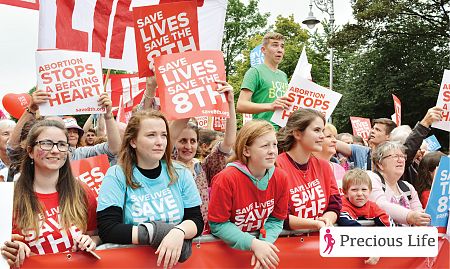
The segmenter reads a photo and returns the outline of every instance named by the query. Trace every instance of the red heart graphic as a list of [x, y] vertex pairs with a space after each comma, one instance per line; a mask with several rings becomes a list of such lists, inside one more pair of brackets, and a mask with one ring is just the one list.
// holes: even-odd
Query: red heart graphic
[[20, 118], [28, 105], [29, 105], [31, 101], [31, 97], [28, 93], [23, 93], [19, 94], [9, 93], [4, 96], [2, 102], [3, 106], [8, 113], [15, 118], [18, 119]]

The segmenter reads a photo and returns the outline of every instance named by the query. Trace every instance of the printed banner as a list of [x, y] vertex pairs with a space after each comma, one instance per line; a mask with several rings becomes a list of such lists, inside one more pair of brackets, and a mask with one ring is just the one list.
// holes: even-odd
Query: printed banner
[[242, 115], [243, 125], [247, 124], [246, 123], [251, 121], [252, 119], [252, 114], [244, 113]]
[[293, 104], [288, 110], [276, 110], [272, 116], [271, 121], [283, 128], [286, 125], [289, 115], [300, 108], [308, 108], [315, 109], [323, 113], [327, 120], [331, 115], [339, 101], [342, 95], [338, 93], [325, 88], [297, 74], [294, 76], [289, 84], [286, 95]]
[[36, 51], [37, 80], [38, 88], [50, 93], [50, 101], [40, 106], [40, 114], [44, 116], [49, 115], [68, 115], [104, 113], [105, 109], [100, 107], [98, 104], [99, 95], [104, 91], [103, 86], [101, 62], [99, 53], [92, 53], [75, 51], [57, 50]]
[[444, 156], [440, 159], [439, 166], [432, 184], [431, 190], [427, 206], [426, 207], [425, 212], [431, 216], [431, 225], [437, 227], [447, 227], [449, 217], [450, 195], [450, 157]]
[[154, 58], [162, 55], [188, 51], [195, 51], [199, 49], [198, 29], [197, 6], [196, 1], [178, 2], [133, 8], [134, 25], [139, 74], [140, 77], [146, 77], [153, 76], [154, 64]]
[[161, 109], [168, 120], [187, 118], [198, 116], [210, 116], [229, 117], [229, 110], [225, 95], [217, 92], [218, 85], [215, 81], [220, 80], [224, 81], [226, 79], [223, 55], [221, 51], [194, 51], [174, 54], [163, 55], [155, 59], [155, 70], [158, 87], [158, 92], [161, 99]]
[[441, 146], [435, 135], [432, 135], [425, 139], [424, 141], [427, 145], [427, 150], [430, 151], [435, 151], [441, 148]]
[[204, 129], [209, 129], [209, 117], [207, 116], [198, 116], [200, 117], [195, 117], [195, 118], [197, 122], [198, 127]]
[[124, 103], [123, 100], [123, 96], [120, 96], [120, 104], [117, 113], [116, 121], [119, 122], [126, 124], [128, 124], [129, 121], [132, 115], [133, 102]]
[[401, 102], [398, 97], [396, 97], [393, 93], [392, 95], [394, 103], [395, 116], [395, 120], [394, 120], [398, 127], [399, 126], [401, 125]]
[[[0, 211], [2, 216], [0, 219], [0, 248], [4, 247], [4, 241], [11, 241], [12, 229], [13, 209], [13, 205], [14, 183], [12, 182], [0, 182], [0, 198], [1, 196]], [[3, 257], [0, 257], [0, 269], [8, 269], [10, 268], [6, 261]]]
[[358, 117], [350, 117], [351, 122], [353, 131], [353, 135], [362, 137], [365, 141], [368, 141], [370, 135], [371, 127], [371, 123], [370, 119], [366, 118]]
[[213, 128], [215, 131], [224, 132], [226, 127], [226, 120], [228, 120], [224, 117], [214, 117], [213, 126]]
[[39, 0], [0, 0], [0, 4], [10, 5], [13, 6], [30, 9], [39, 10]]
[[[161, 1], [155, 0], [118, 0], [114, 1], [108, 0], [40, 0], [39, 41], [38, 47], [43, 49], [54, 48], [98, 52], [102, 55], [102, 67], [133, 72], [138, 71], [135, 37], [132, 8], [142, 6], [155, 5], [169, 2], [168, 0]], [[197, 1], [199, 44], [201, 50], [221, 50], [227, 4], [227, 0], [209, 0], [207, 1]], [[171, 2], [178, 2], [183, 0], [171, 0]]]
[[125, 105], [126, 104], [133, 100], [133, 107], [138, 104], [141, 100], [144, 92], [146, 88], [146, 82], [145, 78], [139, 78], [137, 74], [110, 74], [108, 82], [106, 86], [106, 91], [111, 93], [111, 98], [113, 110], [117, 108], [121, 105], [120, 99], [123, 95]]
[[441, 86], [436, 105], [443, 108], [444, 110], [443, 115], [442, 113], [443, 118], [442, 121], [438, 122], [433, 122], [432, 127], [436, 128], [450, 132], [450, 77], [450, 70], [444, 70], [444, 73], [442, 81]]
[[250, 63], [252, 67], [257, 65], [265, 63], [264, 62], [264, 55], [261, 50], [262, 45], [257, 45], [250, 53]]
[[102, 181], [107, 171], [110, 166], [107, 155], [103, 154], [96, 156], [79, 160], [71, 161], [71, 167], [73, 175], [78, 179], [82, 181], [88, 185], [94, 192], [97, 197], [99, 192]]

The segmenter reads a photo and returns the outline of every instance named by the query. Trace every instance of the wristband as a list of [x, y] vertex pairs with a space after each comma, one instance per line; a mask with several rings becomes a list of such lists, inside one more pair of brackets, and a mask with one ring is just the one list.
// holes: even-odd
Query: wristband
[[179, 227], [175, 226], [171, 229], [177, 229], [183, 232], [184, 235], [186, 235], [185, 231]]
[[29, 107], [26, 107], [26, 111], [34, 116], [36, 116], [36, 112], [32, 112]]

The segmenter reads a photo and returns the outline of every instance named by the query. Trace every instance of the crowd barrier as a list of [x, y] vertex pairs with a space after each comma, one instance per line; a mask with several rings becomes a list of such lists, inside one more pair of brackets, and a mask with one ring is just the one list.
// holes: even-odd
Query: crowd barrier
[[[318, 232], [308, 231], [284, 231], [275, 244], [280, 250], [279, 256], [280, 260], [279, 268], [367, 268], [412, 269], [417, 268], [450, 269], [449, 252], [449, 241], [443, 237], [439, 238], [439, 253], [437, 257], [429, 258], [381, 258], [377, 265], [364, 265], [364, 258], [325, 258], [320, 256]], [[147, 246], [123, 246], [107, 244], [99, 247], [95, 252], [101, 257], [100, 261], [87, 252], [64, 253], [36, 256], [26, 259], [23, 268], [157, 268], [155, 250]], [[192, 247], [192, 256], [184, 263], [177, 264], [176, 268], [250, 268], [251, 252], [232, 249], [220, 240], [210, 235], [204, 235], [194, 239]], [[363, 226], [371, 226], [366, 224]]]

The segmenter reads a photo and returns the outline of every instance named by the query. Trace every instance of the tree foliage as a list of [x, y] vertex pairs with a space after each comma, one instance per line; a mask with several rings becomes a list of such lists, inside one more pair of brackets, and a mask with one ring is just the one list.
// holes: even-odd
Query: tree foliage
[[[334, 118], [339, 130], [350, 131], [349, 116], [360, 116], [369, 118], [390, 117], [394, 112], [392, 94], [396, 95], [402, 102], [402, 123], [413, 125], [424, 116], [429, 108], [435, 105], [441, 83], [443, 71], [449, 64], [449, 1], [423, 0], [406, 1], [402, 0], [391, 1], [383, 0], [356, 0], [352, 2], [357, 23], [345, 25], [342, 30], [338, 31], [331, 43], [337, 49], [335, 74], [336, 80], [335, 89], [344, 95], [334, 114]], [[436, 131], [441, 137], [447, 134]], [[448, 143], [447, 139], [440, 140]]]
[[225, 22], [224, 35], [222, 45], [222, 51], [225, 57], [225, 65], [227, 78], [236, 71], [235, 62], [241, 55], [242, 51], [246, 46], [247, 40], [257, 34], [260, 34], [266, 26], [269, 13], [260, 14], [258, 7], [259, 0], [250, 0], [247, 6], [239, 0], [228, 0], [228, 4]]

